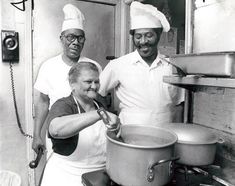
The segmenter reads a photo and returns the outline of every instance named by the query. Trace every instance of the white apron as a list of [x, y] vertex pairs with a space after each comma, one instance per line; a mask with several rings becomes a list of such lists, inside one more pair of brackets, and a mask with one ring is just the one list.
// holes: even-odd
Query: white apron
[[81, 177], [84, 173], [103, 169], [105, 168], [106, 156], [106, 141], [105, 132], [106, 128], [102, 121], [98, 121], [93, 125], [86, 128], [82, 130], [79, 134], [78, 144], [76, 149], [71, 155], [67, 156], [60, 155], [54, 152], [49, 159], [46, 165], [42, 181], [41, 186], [83, 186], [82, 182]]
[[75, 163], [77, 162], [68, 161], [62, 158], [55, 153], [53, 153], [47, 162], [42, 181], [41, 186], [83, 186], [81, 175], [85, 173], [103, 169], [105, 168], [105, 164], [96, 165], [84, 167], [78, 164]]
[[131, 124], [144, 125], [158, 126], [163, 123], [173, 122], [172, 121], [172, 112], [170, 107], [160, 111], [158, 110], [159, 111], [145, 109], [129, 108], [122, 109], [119, 115], [121, 123], [131, 125]]

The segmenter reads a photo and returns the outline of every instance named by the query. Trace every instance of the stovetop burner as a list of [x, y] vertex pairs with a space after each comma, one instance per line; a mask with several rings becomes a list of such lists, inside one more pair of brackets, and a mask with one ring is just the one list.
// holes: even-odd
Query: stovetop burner
[[186, 174], [195, 174], [195, 173], [192, 169], [187, 166], [178, 166], [180, 167], [176, 167], [175, 170], [176, 171], [179, 173]]
[[[219, 183], [214, 181], [213, 180], [210, 176], [201, 174], [194, 170], [196, 168], [194, 167], [186, 166], [176, 165], [173, 178], [170, 183], [165, 186], [221, 186], [223, 185]], [[111, 180], [105, 170], [99, 170], [101, 171], [96, 171], [88, 173], [86, 173], [82, 175], [83, 184], [86, 186], [120, 186]]]

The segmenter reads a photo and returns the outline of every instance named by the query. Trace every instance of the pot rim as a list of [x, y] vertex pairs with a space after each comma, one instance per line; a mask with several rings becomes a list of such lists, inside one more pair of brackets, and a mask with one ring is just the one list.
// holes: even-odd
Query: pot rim
[[213, 141], [209, 142], [199, 142], [185, 141], [177, 139], [179, 140], [175, 143], [182, 144], [197, 145], [213, 145], [218, 143], [221, 144], [222, 144], [226, 141], [224, 139], [220, 137], [215, 137], [217, 138]]
[[188, 123], [168, 123], [161, 126], [162, 128], [168, 129], [172, 131], [177, 135], [178, 139], [177, 143], [180, 144], [200, 145], [207, 145], [219, 143], [223, 143], [224, 140], [219, 138], [217, 135], [210, 131], [208, 127], [199, 125], [200, 124]]
[[217, 140], [210, 142], [206, 143], [200, 142], [202, 143], [198, 142], [199, 143], [188, 141], [182, 141], [178, 140], [177, 143], [180, 144], [196, 145], [212, 145], [218, 143], [218, 141]]
[[154, 145], [149, 146], [145, 146], [130, 144], [123, 142], [122, 142], [115, 140], [108, 136], [108, 129], [105, 134], [107, 139], [111, 142], [119, 145], [122, 146], [134, 148], [141, 149], [149, 149], [162, 148], [167, 147], [173, 145], [177, 142], [178, 138], [178, 137], [175, 132], [172, 131], [164, 128], [152, 126], [141, 125], [133, 124], [130, 125], [128, 124], [120, 126], [123, 128], [124, 127], [139, 127], [150, 128], [157, 130], [161, 130], [166, 132], [172, 135], [174, 139], [170, 142], [162, 145], [158, 145], [152, 146]]

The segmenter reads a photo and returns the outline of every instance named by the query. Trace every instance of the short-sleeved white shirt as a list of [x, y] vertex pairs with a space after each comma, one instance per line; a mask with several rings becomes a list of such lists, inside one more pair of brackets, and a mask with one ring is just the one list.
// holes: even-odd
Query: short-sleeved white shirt
[[[39, 71], [34, 87], [36, 89], [40, 92], [48, 96], [50, 100], [50, 108], [55, 101], [63, 97], [69, 96], [71, 92], [71, 89], [68, 80], [68, 73], [71, 67], [64, 62], [61, 54], [51, 58], [43, 63]], [[99, 69], [101, 72], [102, 67], [96, 62], [88, 58], [81, 56], [78, 62], [82, 61], [94, 63]]]
[[[148, 113], [157, 120], [164, 120], [169, 121], [165, 118], [170, 116], [172, 106], [174, 106], [184, 101], [184, 93], [183, 89], [177, 87], [163, 82], [163, 76], [172, 74], [172, 66], [163, 60], [162, 61], [160, 53], [150, 67], [141, 57], [137, 51], [133, 52], [112, 61], [110, 61], [103, 71], [100, 76], [100, 81], [101, 85], [99, 91], [102, 96], [106, 95], [111, 89], [115, 88], [116, 95], [120, 102], [119, 106], [120, 110], [120, 116], [125, 112], [130, 116], [138, 118], [141, 115], [146, 115], [143, 113], [147, 113], [146, 117], [149, 117]], [[132, 121], [139, 124], [144, 124], [142, 123], [134, 120]], [[136, 113], [133, 115], [131, 114]]]

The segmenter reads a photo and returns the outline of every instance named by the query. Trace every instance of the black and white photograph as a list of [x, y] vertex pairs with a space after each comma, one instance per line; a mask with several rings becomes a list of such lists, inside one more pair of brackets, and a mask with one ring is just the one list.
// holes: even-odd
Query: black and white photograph
[[0, 7], [0, 87], [0, 186], [235, 186], [235, 0], [0, 0]]

